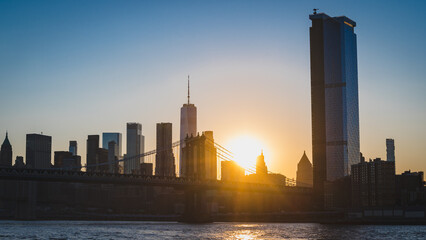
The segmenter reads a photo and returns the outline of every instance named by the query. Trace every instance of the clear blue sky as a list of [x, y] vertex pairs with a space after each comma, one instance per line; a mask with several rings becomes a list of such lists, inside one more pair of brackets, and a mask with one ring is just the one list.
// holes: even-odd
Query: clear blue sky
[[0, 1], [0, 140], [8, 129], [15, 156], [25, 156], [25, 133], [40, 132], [53, 136], [53, 151], [67, 150], [69, 140], [78, 140], [79, 152], [85, 160], [86, 140], [88, 134], [100, 134], [105, 131], [117, 131], [125, 133], [125, 123], [129, 121], [141, 122], [147, 141], [146, 150], [153, 150], [155, 141], [155, 122], [173, 122], [174, 140], [178, 139], [179, 109], [186, 99], [186, 75], [190, 73], [192, 80], [192, 98], [199, 111], [199, 131], [214, 130], [217, 142], [224, 143], [242, 134], [251, 134], [266, 144], [265, 160], [271, 170], [295, 177], [296, 165], [304, 150], [311, 156], [309, 33], [310, 22], [308, 16], [314, 7], [332, 16], [345, 15], [357, 22], [360, 112], [361, 150], [367, 158], [385, 157], [385, 137], [395, 138], [398, 172], [408, 169], [426, 171], [426, 27], [426, 1], [247, 1], [64, 1]]

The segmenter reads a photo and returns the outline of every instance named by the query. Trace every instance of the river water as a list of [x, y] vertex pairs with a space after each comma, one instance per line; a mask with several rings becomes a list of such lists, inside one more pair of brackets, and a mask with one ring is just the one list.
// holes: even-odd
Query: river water
[[0, 239], [162, 239], [160, 240], [169, 239], [426, 239], [426, 226], [348, 225], [328, 225], [309, 223], [216, 223], [195, 225], [170, 222], [122, 222], [76, 221], [0, 221]]

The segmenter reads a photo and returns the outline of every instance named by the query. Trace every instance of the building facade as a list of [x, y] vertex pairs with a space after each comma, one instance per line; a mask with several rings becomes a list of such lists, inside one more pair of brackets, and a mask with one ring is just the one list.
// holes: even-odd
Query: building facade
[[129, 174], [135, 171], [138, 172], [140, 169], [140, 165], [143, 161], [143, 157], [138, 156], [145, 152], [144, 145], [145, 138], [142, 134], [142, 125], [139, 123], [127, 123], [127, 151], [126, 156], [128, 160], [124, 161], [124, 173]]
[[302, 157], [297, 166], [296, 181], [296, 186], [301, 187], [312, 187], [313, 183], [313, 170], [312, 165], [307, 156], [305, 152], [304, 152]]
[[87, 164], [87, 171], [99, 171], [99, 163], [98, 154], [99, 142], [99, 135], [88, 135], [87, 144], [86, 160]]
[[30, 168], [41, 169], [46, 169], [51, 168], [52, 164], [51, 163], [52, 138], [53, 137], [39, 134], [26, 134], [26, 167]]
[[396, 205], [401, 206], [417, 206], [426, 204], [425, 186], [424, 177], [424, 172], [416, 172], [406, 171], [400, 175], [396, 175]]
[[179, 175], [182, 176], [183, 174], [184, 169], [188, 167], [186, 166], [185, 165], [185, 161], [183, 161], [183, 149], [185, 146], [185, 139], [188, 137], [192, 137], [197, 135], [197, 109], [195, 105], [190, 103], [189, 80], [189, 75], [188, 78], [188, 102], [181, 107], [180, 128], [180, 142], [181, 140], [180, 148], [181, 146], [179, 157], [180, 157], [179, 162]]
[[185, 146], [182, 150], [183, 164], [184, 168], [182, 170], [182, 177], [194, 178], [199, 179], [217, 179], [217, 150], [214, 145], [213, 132], [211, 131], [205, 131], [201, 136], [197, 136], [191, 137], [185, 139]]
[[386, 139], [386, 149], [387, 157], [387, 161], [391, 161], [395, 162], [395, 148], [394, 139]]
[[352, 197], [352, 206], [361, 208], [368, 207], [387, 207], [394, 206], [395, 202], [395, 162], [387, 161], [383, 161], [379, 158], [377, 158], [372, 161], [365, 162], [361, 162], [352, 166], [351, 175]]
[[108, 142], [108, 172], [113, 173], [118, 173], [119, 171], [119, 166], [118, 162], [119, 158], [119, 151], [118, 146], [114, 140]]
[[175, 160], [172, 147], [172, 123], [157, 123], [156, 134], [156, 148], [155, 171], [155, 176], [176, 176]]
[[77, 155], [78, 155], [77, 146], [77, 141], [70, 141], [69, 144], [69, 152], [71, 152], [74, 156]]
[[0, 167], [11, 167], [12, 165], [12, 158], [13, 156], [12, 147], [9, 141], [8, 137], [8, 133], [6, 133], [6, 136], [1, 146], [0, 155]]
[[312, 22], [310, 29], [311, 80], [312, 131], [313, 161], [313, 182], [314, 194], [318, 197], [317, 201], [322, 201], [324, 192], [324, 182], [338, 179], [350, 174], [351, 165], [359, 163], [360, 146], [359, 141], [359, 118], [358, 95], [357, 52], [356, 36], [354, 32], [355, 22], [346, 17], [331, 17], [323, 13], [309, 15]]
[[102, 148], [107, 149], [109, 149], [109, 144], [112, 140], [113, 141], [116, 143], [115, 146], [117, 151], [116, 152], [115, 150], [117, 159], [120, 159], [122, 155], [122, 134], [120, 133], [103, 133], [102, 136]]

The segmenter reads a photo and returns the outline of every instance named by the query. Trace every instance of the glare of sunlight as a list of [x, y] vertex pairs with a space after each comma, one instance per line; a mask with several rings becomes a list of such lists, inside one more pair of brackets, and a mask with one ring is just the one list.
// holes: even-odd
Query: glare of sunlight
[[242, 135], [232, 139], [226, 144], [226, 148], [230, 150], [234, 155], [234, 161], [238, 164], [244, 168], [254, 168], [256, 163], [256, 159], [260, 154], [263, 149], [264, 154], [268, 152], [263, 143], [254, 137], [247, 135]]

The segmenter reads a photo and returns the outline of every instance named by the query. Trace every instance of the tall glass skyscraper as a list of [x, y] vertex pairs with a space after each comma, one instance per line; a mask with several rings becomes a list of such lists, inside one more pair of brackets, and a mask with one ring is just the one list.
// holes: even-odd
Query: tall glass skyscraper
[[309, 15], [312, 22], [310, 29], [311, 77], [312, 134], [313, 150], [313, 182], [314, 192], [322, 196], [324, 192], [324, 181], [333, 181], [350, 174], [351, 165], [358, 163], [360, 159], [359, 126], [358, 89], [356, 34], [354, 32], [355, 22], [345, 16], [337, 17], [331, 17], [323, 13]]
[[143, 157], [136, 157], [145, 152], [144, 143], [145, 139], [142, 133], [142, 125], [139, 123], [127, 123], [127, 156], [126, 156], [129, 160], [124, 161], [124, 173], [129, 174], [133, 173], [135, 171], [140, 171], [140, 164], [143, 163], [144, 159]]
[[187, 166], [183, 166], [185, 165], [185, 161], [183, 161], [182, 150], [185, 145], [184, 141], [187, 136], [191, 137], [192, 136], [196, 136], [197, 134], [197, 109], [195, 105], [190, 103], [189, 80], [189, 75], [188, 78], [188, 97], [187, 95], [188, 100], [187, 104], [183, 104], [181, 108], [180, 129], [180, 139], [181, 143], [180, 145], [179, 168], [179, 175], [182, 176], [183, 170]]
[[120, 133], [103, 133], [102, 136], [102, 148], [106, 149], [110, 148], [108, 147], [109, 142], [114, 141], [118, 150], [116, 153], [116, 157], [119, 158], [121, 158], [122, 154], [122, 134]]

